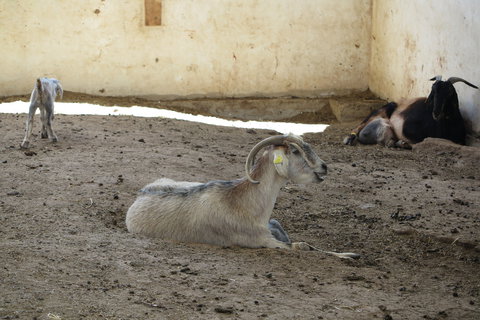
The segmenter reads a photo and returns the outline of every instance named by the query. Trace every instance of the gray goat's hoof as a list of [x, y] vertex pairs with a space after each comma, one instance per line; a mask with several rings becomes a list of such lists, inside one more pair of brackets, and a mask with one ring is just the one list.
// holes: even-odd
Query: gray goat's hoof
[[308, 243], [304, 242], [295, 242], [291, 244], [292, 251], [293, 250], [309, 251], [313, 249], [311, 247]]

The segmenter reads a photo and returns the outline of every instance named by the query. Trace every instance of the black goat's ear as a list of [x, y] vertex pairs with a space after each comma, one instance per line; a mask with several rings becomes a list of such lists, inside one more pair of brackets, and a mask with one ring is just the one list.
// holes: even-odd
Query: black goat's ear
[[428, 104], [426, 105], [433, 103], [433, 92], [430, 92], [430, 93], [426, 100], [425, 99], [425, 104]]
[[436, 80], [441, 81], [442, 77], [441, 75], [438, 75], [430, 79], [430, 81], [438, 81]]

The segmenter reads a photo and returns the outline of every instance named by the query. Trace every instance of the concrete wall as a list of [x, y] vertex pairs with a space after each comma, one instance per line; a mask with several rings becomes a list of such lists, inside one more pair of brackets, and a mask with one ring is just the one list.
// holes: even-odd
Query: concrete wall
[[371, 0], [162, 0], [161, 26], [145, 26], [144, 0], [91, 0], [73, 1], [51, 0], [23, 0], [19, 1], [0, 1], [0, 95], [24, 94], [32, 89], [35, 78], [41, 76], [55, 77], [61, 80], [66, 90], [92, 94], [126, 96], [130, 95], [189, 96], [272, 96], [288, 94], [304, 96], [317, 96], [322, 94], [367, 89], [370, 49]]
[[[440, 1], [396, 0], [373, 0], [372, 27], [372, 47], [370, 67], [370, 87], [373, 92], [384, 98], [397, 101], [405, 97], [425, 96], [430, 92], [431, 82], [427, 80], [436, 75], [442, 75], [446, 78], [453, 76], [461, 77], [475, 84], [480, 87], [480, 7], [480, 0], [444, 0]], [[475, 131], [480, 132], [480, 90], [475, 90], [459, 82], [455, 86], [459, 95], [460, 107], [464, 116], [472, 122]]]

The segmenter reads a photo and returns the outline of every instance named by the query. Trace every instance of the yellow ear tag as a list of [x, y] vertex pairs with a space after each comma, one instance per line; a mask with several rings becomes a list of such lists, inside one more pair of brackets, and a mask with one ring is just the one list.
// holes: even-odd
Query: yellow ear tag
[[275, 164], [279, 164], [283, 163], [283, 157], [279, 155], [277, 155], [274, 160], [273, 163]]

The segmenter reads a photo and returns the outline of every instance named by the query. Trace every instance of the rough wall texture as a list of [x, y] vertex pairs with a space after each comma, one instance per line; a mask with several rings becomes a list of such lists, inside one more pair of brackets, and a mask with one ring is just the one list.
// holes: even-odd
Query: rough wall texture
[[[440, 1], [395, 0], [391, 1], [373, 0], [372, 27], [372, 51], [370, 67], [370, 87], [373, 92], [384, 98], [391, 100], [398, 100], [405, 97], [426, 96], [430, 91], [431, 83], [427, 80], [436, 75], [442, 75], [446, 78], [453, 76], [461, 77], [475, 84], [480, 86], [480, 18], [480, 2], [475, 0], [448, 0]], [[462, 114], [473, 123], [473, 129], [478, 132], [480, 128], [480, 90], [476, 90], [459, 83], [455, 85], [458, 93]]]
[[2, 64], [0, 95], [21, 94], [30, 91], [37, 76], [59, 77], [67, 90], [85, 93], [126, 96], [130, 95], [187, 96], [274, 96], [281, 95], [318, 96], [326, 94], [367, 89], [370, 47], [371, 0], [242, 0], [161, 0], [161, 26], [145, 26], [145, 1], [88, 0], [75, 2], [55, 0], [0, 1], [0, 33]]
[[[24, 94], [30, 91], [36, 77], [47, 76], [60, 78], [66, 90], [99, 95], [120, 96], [157, 96], [168, 98], [265, 96], [270, 97], [288, 95], [314, 97], [370, 89], [380, 97], [391, 100], [428, 94], [431, 85], [427, 79], [438, 74], [461, 77], [480, 85], [480, 18], [480, 2], [473, 0], [443, 0], [439, 6], [438, 1], [395, 0], [243, 0], [138, 0], [134, 1], [90, 0], [73, 2], [56, 0], [0, 1], [0, 67], [0, 96]], [[457, 83], [462, 112], [472, 123], [475, 131], [480, 132], [480, 92]], [[146, 5], [160, 10], [154, 12], [145, 12]]]

